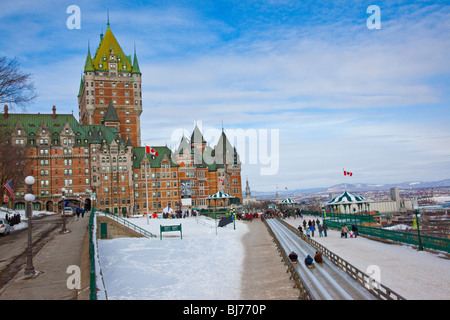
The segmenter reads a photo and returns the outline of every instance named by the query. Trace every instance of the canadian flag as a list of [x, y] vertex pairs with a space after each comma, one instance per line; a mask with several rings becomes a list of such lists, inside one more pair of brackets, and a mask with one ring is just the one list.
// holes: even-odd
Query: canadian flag
[[151, 154], [155, 156], [158, 156], [158, 152], [152, 148], [148, 146], [145, 146], [145, 151], [147, 154]]
[[352, 172], [349, 172], [344, 170], [344, 177], [345, 175], [352, 176]]

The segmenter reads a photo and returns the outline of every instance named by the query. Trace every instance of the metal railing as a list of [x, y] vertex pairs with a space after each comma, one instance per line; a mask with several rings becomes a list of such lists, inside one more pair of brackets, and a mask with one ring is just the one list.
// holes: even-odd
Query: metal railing
[[133, 230], [147, 237], [151, 238], [155, 238], [158, 237], [154, 234], [130, 222], [129, 221], [114, 215], [110, 213], [105, 213], [103, 212], [101, 213], [108, 217]]
[[94, 207], [91, 212], [89, 219], [89, 248], [90, 270], [90, 292], [89, 299], [92, 300], [97, 300], [96, 276], [95, 265], [95, 248], [94, 243], [95, 239], [94, 234], [97, 230], [94, 230], [94, 225], [95, 211], [96, 211], [95, 207]]
[[[376, 227], [371, 227], [357, 224], [358, 234], [377, 238], [383, 240], [387, 240], [419, 246], [419, 235], [416, 233], [412, 233], [403, 231], [389, 230]], [[450, 239], [430, 236], [421, 234], [420, 239], [421, 244], [425, 248], [442, 251], [450, 253]], [[330, 218], [324, 218], [323, 221], [331, 228], [341, 229], [342, 225], [344, 224], [348, 226], [350, 231], [352, 222], [350, 221], [343, 221]]]

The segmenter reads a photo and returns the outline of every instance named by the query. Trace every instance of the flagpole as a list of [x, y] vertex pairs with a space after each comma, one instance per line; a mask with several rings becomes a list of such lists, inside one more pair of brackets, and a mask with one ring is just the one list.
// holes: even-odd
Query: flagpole
[[[147, 219], [147, 226], [149, 223], [149, 215], [148, 198], [148, 188], [147, 171], [147, 164], [145, 164], [145, 172], [146, 190], [146, 205], [147, 215], [146, 213]], [[148, 159], [146, 155], [148, 153], [144, 153], [144, 156], [146, 160], [147, 163], [148, 161]]]
[[346, 174], [344, 169], [343, 168], [344, 178], [344, 190], [346, 193]]

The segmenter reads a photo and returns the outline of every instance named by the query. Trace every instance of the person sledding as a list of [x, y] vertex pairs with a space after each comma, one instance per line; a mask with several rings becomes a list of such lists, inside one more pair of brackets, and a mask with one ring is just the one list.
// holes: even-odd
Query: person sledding
[[323, 259], [322, 258], [322, 253], [321, 253], [317, 251], [316, 252], [316, 253], [314, 257], [314, 260], [318, 263], [322, 263]]
[[297, 263], [298, 260], [298, 256], [293, 250], [289, 255], [290, 260], [294, 263]]
[[305, 264], [308, 268], [312, 268], [314, 267], [313, 262], [314, 262], [313, 258], [309, 255], [307, 255], [307, 257], [305, 259]]

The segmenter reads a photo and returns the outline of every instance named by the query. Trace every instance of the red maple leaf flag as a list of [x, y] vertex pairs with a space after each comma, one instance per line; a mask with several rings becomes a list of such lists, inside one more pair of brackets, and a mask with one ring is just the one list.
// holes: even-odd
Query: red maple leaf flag
[[343, 173], [344, 171], [344, 177], [345, 175], [352, 176], [352, 172], [349, 172], [344, 170]]
[[151, 154], [155, 156], [158, 156], [158, 152], [152, 148], [148, 146], [145, 146], [145, 151], [147, 154]]

